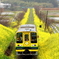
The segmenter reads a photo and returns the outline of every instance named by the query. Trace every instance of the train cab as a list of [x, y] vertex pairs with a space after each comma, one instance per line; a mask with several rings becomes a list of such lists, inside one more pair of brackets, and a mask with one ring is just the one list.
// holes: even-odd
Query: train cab
[[16, 34], [16, 45], [15, 43], [16, 47], [16, 55], [37, 55], [38, 53], [38, 46], [37, 33], [35, 25], [31, 24], [24, 24], [26, 25], [21, 25]]

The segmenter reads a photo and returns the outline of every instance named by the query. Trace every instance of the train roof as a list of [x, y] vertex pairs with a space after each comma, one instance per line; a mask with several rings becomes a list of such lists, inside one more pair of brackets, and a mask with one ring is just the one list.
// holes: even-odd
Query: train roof
[[36, 33], [36, 26], [32, 24], [24, 24], [26, 25], [21, 25], [17, 32], [28, 31], [35, 31]]

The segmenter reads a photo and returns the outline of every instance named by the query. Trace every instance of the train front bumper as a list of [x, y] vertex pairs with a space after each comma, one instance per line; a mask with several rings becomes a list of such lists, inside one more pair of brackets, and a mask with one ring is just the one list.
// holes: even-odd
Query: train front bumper
[[16, 55], [38, 55], [38, 47], [16, 47]]
[[38, 55], [38, 52], [36, 51], [24, 52], [18, 52], [20, 51], [16, 52], [16, 55]]

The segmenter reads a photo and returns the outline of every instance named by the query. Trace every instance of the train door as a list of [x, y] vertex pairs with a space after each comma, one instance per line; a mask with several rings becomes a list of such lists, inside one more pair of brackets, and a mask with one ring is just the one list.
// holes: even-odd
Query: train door
[[24, 41], [23, 45], [26, 47], [29, 47], [30, 45], [30, 33], [24, 33]]

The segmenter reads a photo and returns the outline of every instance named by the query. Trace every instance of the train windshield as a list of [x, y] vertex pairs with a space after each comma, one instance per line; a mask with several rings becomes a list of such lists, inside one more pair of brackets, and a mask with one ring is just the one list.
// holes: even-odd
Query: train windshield
[[25, 36], [25, 41], [29, 41], [29, 35], [27, 33]]
[[31, 33], [31, 43], [37, 43], [37, 34], [35, 33]]
[[22, 40], [22, 36], [23, 38], [22, 33], [17, 33], [16, 37], [17, 39], [17, 43], [22, 43], [23, 39]]

